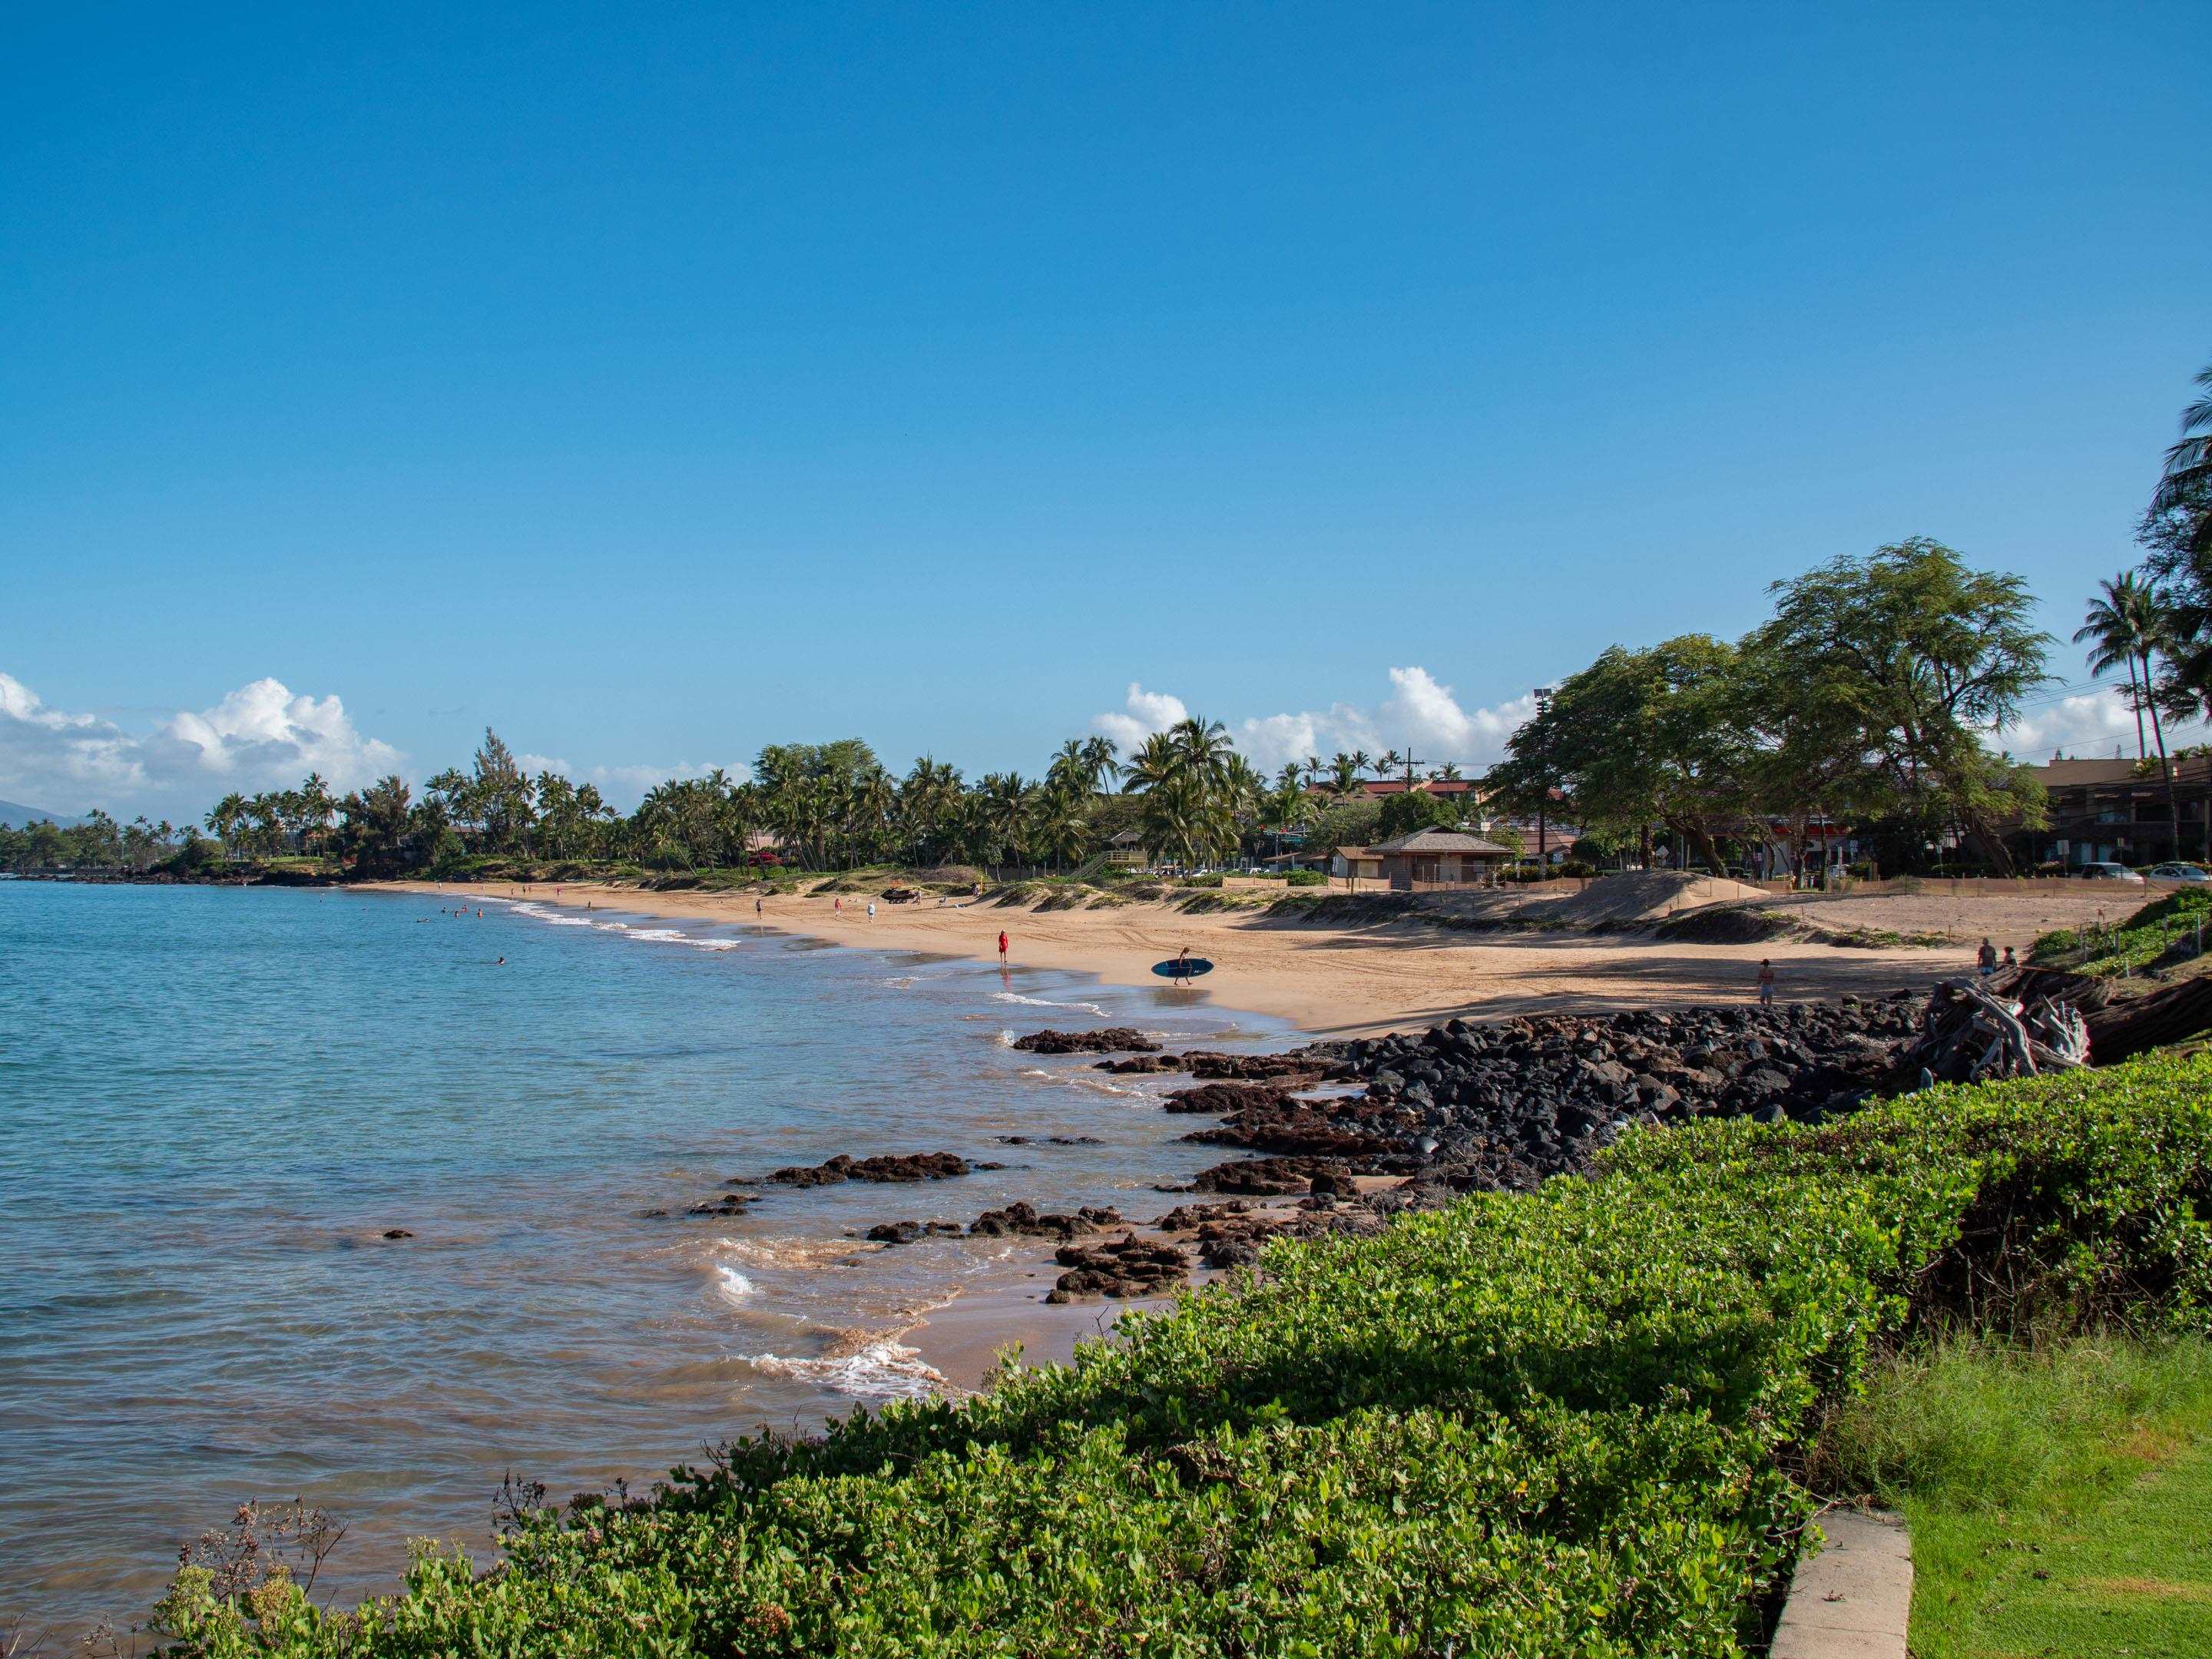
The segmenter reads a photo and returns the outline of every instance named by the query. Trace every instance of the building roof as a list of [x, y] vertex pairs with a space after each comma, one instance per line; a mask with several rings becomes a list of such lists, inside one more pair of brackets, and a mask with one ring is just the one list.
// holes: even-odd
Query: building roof
[[[2130, 785], [2160, 787], [2162, 781], [2155, 758], [2146, 764], [2123, 757], [2053, 760], [2033, 768], [2034, 775], [2048, 788], [2118, 787]], [[2203, 782], [2211, 763], [2198, 756], [2172, 762], [2176, 781]]]
[[1131, 829], [1120, 832], [1110, 838], [1107, 844], [1116, 847], [1141, 845], [1142, 835], [1138, 830]]
[[1371, 851], [1376, 854], [1413, 853], [1456, 853], [1478, 856], [1510, 857], [1508, 848], [1465, 832], [1427, 828], [1377, 844]]

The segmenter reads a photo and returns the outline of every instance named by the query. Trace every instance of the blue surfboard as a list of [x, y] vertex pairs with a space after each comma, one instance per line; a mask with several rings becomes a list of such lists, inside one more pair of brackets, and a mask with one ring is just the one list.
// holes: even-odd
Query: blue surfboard
[[1155, 975], [1173, 980], [1193, 978], [1212, 971], [1213, 965], [1210, 961], [1197, 958], [1179, 961], [1172, 959], [1155, 963], [1152, 970]]

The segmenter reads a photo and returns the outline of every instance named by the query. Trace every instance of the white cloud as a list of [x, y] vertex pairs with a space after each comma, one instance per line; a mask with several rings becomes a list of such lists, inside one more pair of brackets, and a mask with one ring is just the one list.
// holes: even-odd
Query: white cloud
[[105, 718], [52, 708], [14, 677], [0, 672], [0, 793], [26, 804], [71, 814], [99, 805], [120, 815], [183, 813], [196, 820], [216, 794], [293, 787], [309, 771], [320, 772], [335, 791], [350, 789], [398, 768], [403, 757], [396, 748], [358, 732], [337, 696], [296, 696], [279, 681], [264, 678], [232, 692], [210, 709], [179, 712], [146, 732], [132, 732]]
[[[1526, 694], [1491, 707], [1463, 708], [1452, 689], [1419, 665], [1390, 668], [1391, 694], [1372, 708], [1339, 702], [1323, 709], [1247, 717], [1231, 727], [1237, 746], [1256, 766], [1271, 770], [1311, 755], [1326, 759], [1337, 750], [1364, 750], [1371, 755], [1410, 746], [1425, 767], [1451, 762], [1465, 767], [1483, 767], [1502, 757], [1511, 732], [1534, 714], [1534, 697]], [[1094, 728], [1115, 738], [1126, 751], [1187, 714], [1182, 699], [1131, 684], [1123, 710], [1099, 714], [1091, 721]]]
[[[1997, 733], [1997, 744], [2019, 760], [2039, 764], [2062, 751], [2069, 758], [2107, 758], [2136, 755], [2137, 742], [2136, 717], [2123, 684], [2063, 698], [2057, 702], [2028, 710], [2021, 720]], [[2168, 722], [2164, 726], [2169, 748], [2206, 741], [2206, 730], [2201, 722]], [[2146, 715], [2145, 737], [2150, 736]]]
[[1128, 686], [1125, 701], [1125, 712], [1106, 712], [1093, 718], [1093, 728], [1115, 740], [1125, 753], [1137, 748], [1148, 737], [1188, 718], [1188, 708], [1179, 698], [1165, 694], [1145, 691], [1139, 684], [1133, 681]]

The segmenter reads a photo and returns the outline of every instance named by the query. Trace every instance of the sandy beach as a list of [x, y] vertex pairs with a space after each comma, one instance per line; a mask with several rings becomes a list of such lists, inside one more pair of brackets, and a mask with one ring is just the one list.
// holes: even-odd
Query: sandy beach
[[[1406, 923], [1345, 928], [1277, 921], [1250, 911], [1188, 915], [1158, 904], [1044, 911], [986, 903], [879, 905], [872, 921], [865, 898], [781, 895], [764, 900], [764, 926], [845, 945], [995, 961], [1000, 931], [1010, 935], [1010, 963], [1090, 973], [1111, 984], [1164, 987], [1151, 967], [1185, 948], [1216, 966], [1199, 988], [1169, 993], [1285, 1018], [1318, 1036], [1348, 1036], [1430, 1024], [1457, 1016], [1491, 1018], [1578, 1008], [1605, 1010], [1752, 999], [1759, 961], [1772, 959], [1782, 999], [1820, 999], [1922, 986], [1970, 968], [1978, 934], [1943, 948], [1854, 948], [1784, 940], [1741, 945], [1666, 944], [1630, 934], [1457, 933]], [[651, 890], [596, 884], [413, 884], [415, 890], [603, 908], [665, 917], [749, 926], [755, 921], [753, 894]]]

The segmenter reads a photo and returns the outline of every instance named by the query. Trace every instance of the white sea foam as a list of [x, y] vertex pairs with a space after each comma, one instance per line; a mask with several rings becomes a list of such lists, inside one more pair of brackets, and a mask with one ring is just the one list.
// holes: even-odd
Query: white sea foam
[[724, 1301], [735, 1304], [753, 1295], [757, 1288], [753, 1281], [732, 1267], [724, 1264], [716, 1267], [716, 1292]]
[[746, 1357], [756, 1368], [768, 1374], [814, 1382], [858, 1400], [882, 1400], [919, 1397], [948, 1388], [943, 1374], [922, 1360], [918, 1351], [887, 1335], [867, 1340], [851, 1352], [814, 1358], [793, 1358], [768, 1353]]
[[1060, 1001], [1030, 997], [1010, 992], [991, 993], [992, 1000], [1024, 1006], [1064, 1009], [1089, 1012], [1101, 1018], [1108, 1018], [1108, 1011], [1094, 1003]]
[[1073, 1087], [1117, 1096], [1142, 1096], [1145, 1091], [1111, 1083], [1094, 1072], [1057, 1072], [1039, 1068], [1026, 1068], [1018, 1075]]
[[543, 908], [532, 903], [524, 902], [514, 905], [514, 913], [555, 926], [590, 927], [594, 925], [587, 917], [560, 915]]

